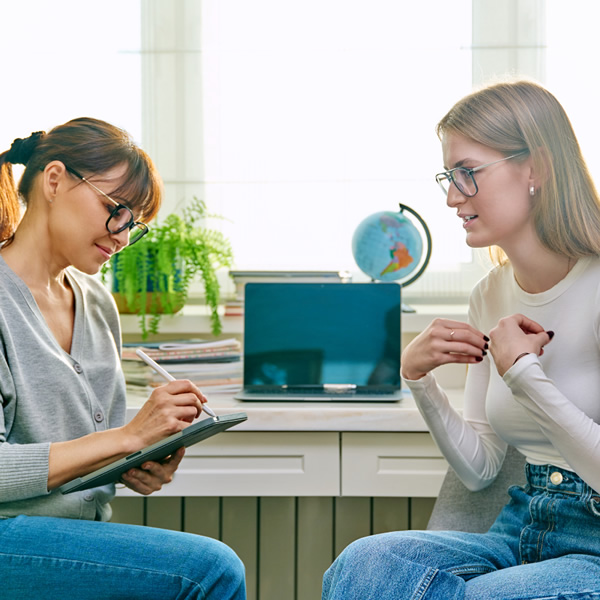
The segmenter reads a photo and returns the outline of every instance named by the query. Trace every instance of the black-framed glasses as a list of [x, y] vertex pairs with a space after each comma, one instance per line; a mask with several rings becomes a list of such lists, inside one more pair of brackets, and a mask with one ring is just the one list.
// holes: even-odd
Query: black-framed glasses
[[434, 178], [447, 196], [452, 182], [464, 196], [471, 197], [475, 196], [478, 192], [478, 187], [473, 174], [492, 165], [517, 157], [526, 153], [528, 151], [522, 151], [510, 156], [473, 168], [457, 167], [438, 174]]
[[141, 239], [149, 230], [147, 225], [141, 222], [135, 222], [133, 212], [126, 206], [113, 199], [87, 179], [69, 166], [64, 165], [68, 172], [85, 182], [101, 195], [115, 206], [112, 210], [105, 224], [107, 231], [112, 234], [117, 234], [129, 229], [129, 238], [128, 245], [132, 245]]

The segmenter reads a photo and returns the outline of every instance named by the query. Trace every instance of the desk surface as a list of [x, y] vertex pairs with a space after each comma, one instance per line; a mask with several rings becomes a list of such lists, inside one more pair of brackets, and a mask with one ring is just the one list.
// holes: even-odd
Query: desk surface
[[[411, 395], [408, 391], [402, 401], [395, 403], [347, 403], [329, 402], [325, 403], [283, 402], [244, 402], [235, 400], [232, 396], [222, 394], [208, 395], [209, 404], [217, 415], [239, 412], [246, 412], [249, 420], [235, 427], [235, 431], [328, 431], [341, 432], [345, 431], [382, 432], [426, 432], [428, 429]], [[128, 396], [128, 419], [132, 418], [146, 398], [137, 396]], [[462, 389], [446, 390], [453, 406], [461, 408], [463, 390]]]

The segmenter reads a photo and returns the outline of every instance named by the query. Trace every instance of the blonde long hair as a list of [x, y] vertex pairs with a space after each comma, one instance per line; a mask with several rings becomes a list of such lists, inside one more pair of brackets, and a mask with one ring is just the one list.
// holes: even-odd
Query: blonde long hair
[[[473, 93], [458, 101], [438, 124], [436, 129], [439, 139], [450, 133], [456, 133], [507, 155], [526, 150], [532, 158], [535, 171], [541, 174], [539, 187], [536, 191], [533, 206], [533, 215], [537, 233], [542, 243], [553, 252], [575, 259], [585, 256], [600, 255], [600, 198], [587, 168], [571, 124], [563, 108], [553, 95], [540, 85], [527, 81], [494, 84]], [[491, 252], [496, 263], [506, 262], [506, 256], [498, 247]]]

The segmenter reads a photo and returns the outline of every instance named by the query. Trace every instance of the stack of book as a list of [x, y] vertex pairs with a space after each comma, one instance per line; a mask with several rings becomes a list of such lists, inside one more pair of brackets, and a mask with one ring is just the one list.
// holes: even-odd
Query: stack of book
[[233, 394], [241, 389], [242, 379], [241, 345], [237, 338], [206, 342], [196, 341], [132, 344], [125, 344], [122, 353], [122, 361], [128, 392], [138, 395], [142, 393], [150, 393], [154, 388], [166, 384], [165, 380], [135, 354], [135, 349], [141, 347], [147, 355], [153, 359], [177, 379], [188, 379], [194, 383], [207, 395], [218, 393]]
[[346, 271], [235, 271], [231, 270], [229, 274], [235, 285], [235, 298], [228, 300], [225, 304], [225, 316], [243, 316], [244, 312], [244, 290], [246, 283], [252, 283], [256, 282], [267, 283], [281, 283], [285, 282], [296, 283], [342, 283], [351, 282], [352, 276], [350, 272]]

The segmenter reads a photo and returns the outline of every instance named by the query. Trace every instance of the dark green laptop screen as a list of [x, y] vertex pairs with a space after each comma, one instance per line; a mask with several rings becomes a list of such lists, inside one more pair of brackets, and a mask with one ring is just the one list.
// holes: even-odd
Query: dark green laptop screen
[[394, 283], [249, 283], [245, 285], [244, 332], [244, 382], [246, 387], [304, 386], [317, 385], [351, 385], [399, 389], [400, 385], [400, 341], [401, 287]]

